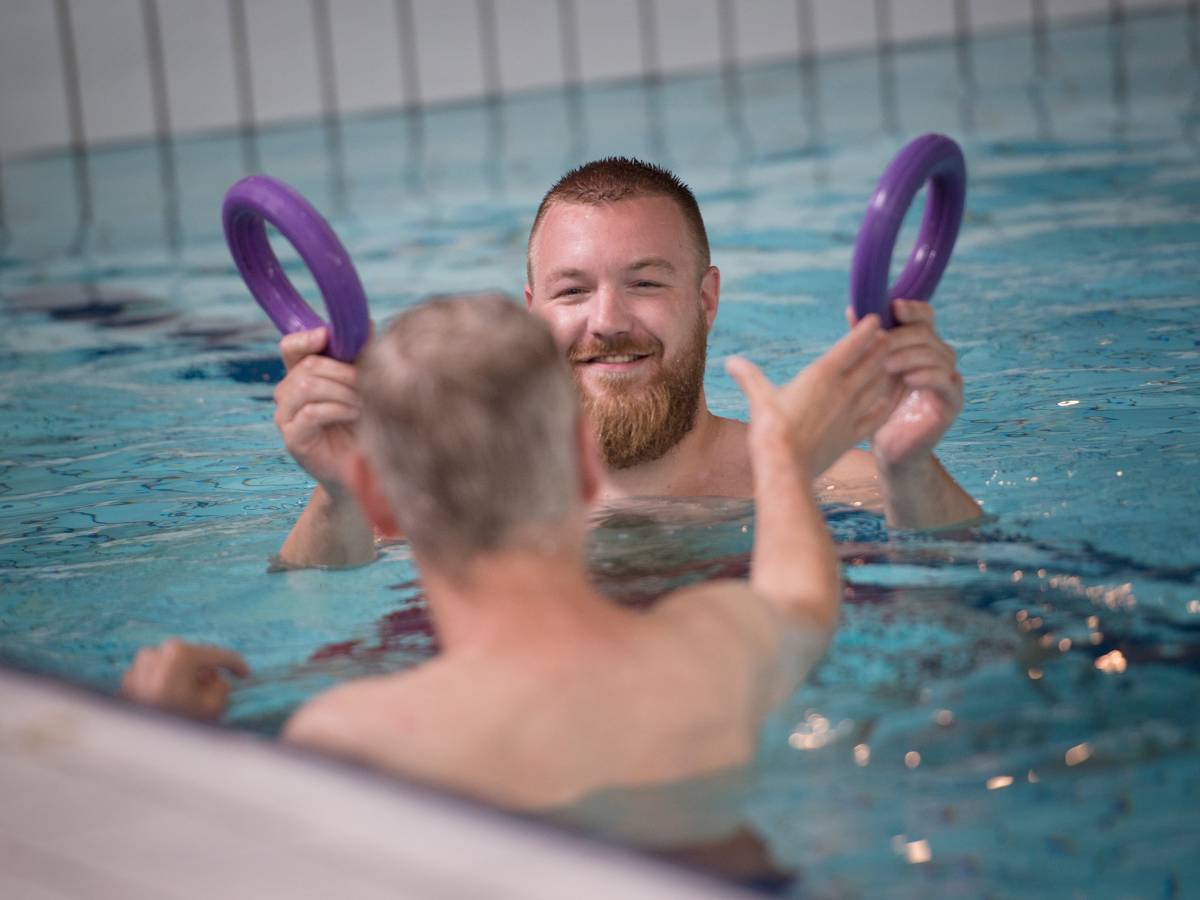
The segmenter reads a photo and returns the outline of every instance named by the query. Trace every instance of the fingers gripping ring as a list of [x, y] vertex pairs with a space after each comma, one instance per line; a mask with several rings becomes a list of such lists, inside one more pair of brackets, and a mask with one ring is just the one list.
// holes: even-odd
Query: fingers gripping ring
[[[850, 290], [852, 307], [859, 318], [871, 313], [878, 313], [885, 328], [892, 327], [891, 301], [897, 299], [930, 299], [948, 263], [962, 221], [966, 189], [965, 163], [959, 144], [944, 135], [926, 134], [905, 146], [885, 170], [870, 201], [856, 240], [852, 266]], [[904, 269], [890, 289], [887, 282], [892, 254], [905, 214], [918, 192], [928, 182], [929, 188], [918, 236]]]
[[353, 362], [369, 337], [370, 326], [366, 297], [350, 257], [327, 222], [297, 191], [270, 176], [254, 175], [237, 181], [226, 194], [221, 212], [226, 239], [237, 268], [253, 296], [283, 334], [310, 329], [326, 324], [304, 301], [286, 276], [267, 238], [265, 222], [270, 222], [293, 246], [308, 267], [324, 299], [330, 318], [329, 354], [340, 361]]

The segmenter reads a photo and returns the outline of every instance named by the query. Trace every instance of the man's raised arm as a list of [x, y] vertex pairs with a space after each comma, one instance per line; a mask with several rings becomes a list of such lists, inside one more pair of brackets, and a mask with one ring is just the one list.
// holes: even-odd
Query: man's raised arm
[[781, 690], [790, 691], [824, 649], [838, 622], [841, 593], [839, 565], [831, 536], [813, 494], [813, 477], [878, 426], [895, 404], [894, 384], [885, 375], [886, 344], [876, 316], [863, 320], [832, 349], [780, 389], [772, 385], [758, 368], [743, 358], [729, 359], [727, 369], [746, 395], [751, 409], [749, 438], [757, 512], [750, 585], [790, 623], [818, 641], [805, 641], [811, 652], [792, 656]]
[[887, 333], [888, 355], [886, 363], [887, 373], [902, 385], [902, 398], [891, 416], [872, 435], [872, 450], [888, 525], [904, 528], [939, 528], [978, 518], [982, 511], [976, 502], [957, 484], [932, 452], [963, 406], [963, 381], [957, 370], [955, 353], [935, 331], [933, 307], [926, 301], [895, 300], [892, 307], [898, 326]]
[[287, 374], [275, 389], [275, 421], [286, 447], [298, 464], [319, 482], [312, 497], [279, 551], [278, 560], [286, 566], [349, 566], [365, 564], [375, 558], [374, 532], [348, 488], [349, 467], [353, 454], [353, 426], [362, 407], [355, 386], [355, 366], [320, 355], [328, 340], [328, 330], [320, 328], [286, 335], [279, 344]]

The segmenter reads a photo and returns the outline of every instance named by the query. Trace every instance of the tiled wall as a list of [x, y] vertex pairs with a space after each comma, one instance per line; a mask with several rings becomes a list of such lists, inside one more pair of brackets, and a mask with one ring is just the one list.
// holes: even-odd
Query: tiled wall
[[1034, 23], [1082, 15], [1122, 15], [1150, 7], [1196, 5], [1193, 0], [733, 0], [0, 0], [0, 158], [79, 143], [94, 144], [145, 138], [161, 131], [184, 133], [231, 127], [248, 120], [261, 125], [318, 115], [467, 100], [492, 93], [554, 87], [570, 82], [637, 77], [814, 52], [828, 53]]

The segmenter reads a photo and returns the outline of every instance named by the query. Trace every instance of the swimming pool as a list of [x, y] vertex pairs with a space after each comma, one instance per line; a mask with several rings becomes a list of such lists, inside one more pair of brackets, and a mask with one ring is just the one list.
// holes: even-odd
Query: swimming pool
[[[783, 379], [837, 337], [854, 233], [877, 174], [906, 136], [939, 129], [961, 140], [970, 172], [967, 221], [935, 306], [967, 382], [967, 408], [941, 447], [942, 459], [993, 518], [970, 534], [887, 535], [870, 513], [830, 508], [850, 586], [844, 626], [826, 660], [767, 731], [744, 812], [813, 896], [1066, 893], [1185, 896], [1200, 884], [1192, 809], [1200, 792], [1196, 760], [1200, 609], [1200, 258], [1200, 89], [1191, 19], [1177, 14], [1130, 18], [1117, 35], [1104, 23], [1053, 28], [1045, 77], [1030, 34], [1000, 34], [970, 44], [973, 83], [965, 84], [953, 44], [896, 51], [894, 95], [880, 96], [875, 57], [845, 57], [819, 67], [820, 118], [802, 103], [807, 72], [792, 63], [642, 85], [587, 88], [570, 104], [554, 93], [426, 113], [419, 130], [404, 116], [344, 122], [344, 159], [330, 159], [318, 124], [261, 134], [263, 165], [330, 213], [359, 266], [377, 318], [432, 292], [497, 287], [519, 293], [527, 224], [543, 189], [572, 162], [616, 152], [651, 156], [678, 170], [698, 191], [725, 286], [708, 372], [709, 400], [718, 412], [743, 414], [742, 400], [719, 366], [724, 354], [743, 351]], [[267, 572], [267, 562], [304, 502], [309, 487], [283, 453], [269, 417], [276, 335], [238, 281], [219, 236], [219, 195], [240, 173], [237, 136], [178, 142], [179, 197], [162, 197], [153, 144], [96, 153], [89, 160], [95, 191], [92, 225], [77, 231], [68, 157], [43, 157], [5, 167], [10, 237], [0, 270], [5, 349], [0, 477], [0, 659], [111, 690], [136, 647], [175, 634], [236, 647], [257, 673], [235, 696], [231, 723], [268, 733], [300, 698], [348, 676], [409, 665], [430, 652], [405, 547], [387, 547], [380, 564], [349, 572]], [[750, 543], [745, 505], [701, 503], [611, 514], [597, 532], [592, 557], [609, 592], [637, 599], [679, 580], [738, 568]]]

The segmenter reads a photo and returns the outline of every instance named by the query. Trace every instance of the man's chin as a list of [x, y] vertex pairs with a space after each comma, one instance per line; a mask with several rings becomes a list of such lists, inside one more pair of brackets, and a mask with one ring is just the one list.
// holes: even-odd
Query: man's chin
[[577, 374], [576, 382], [584, 396], [588, 401], [599, 402], [619, 400], [627, 401], [635, 398], [649, 389], [651, 385], [651, 379], [645, 372], [628, 370], [606, 371], [589, 369]]

